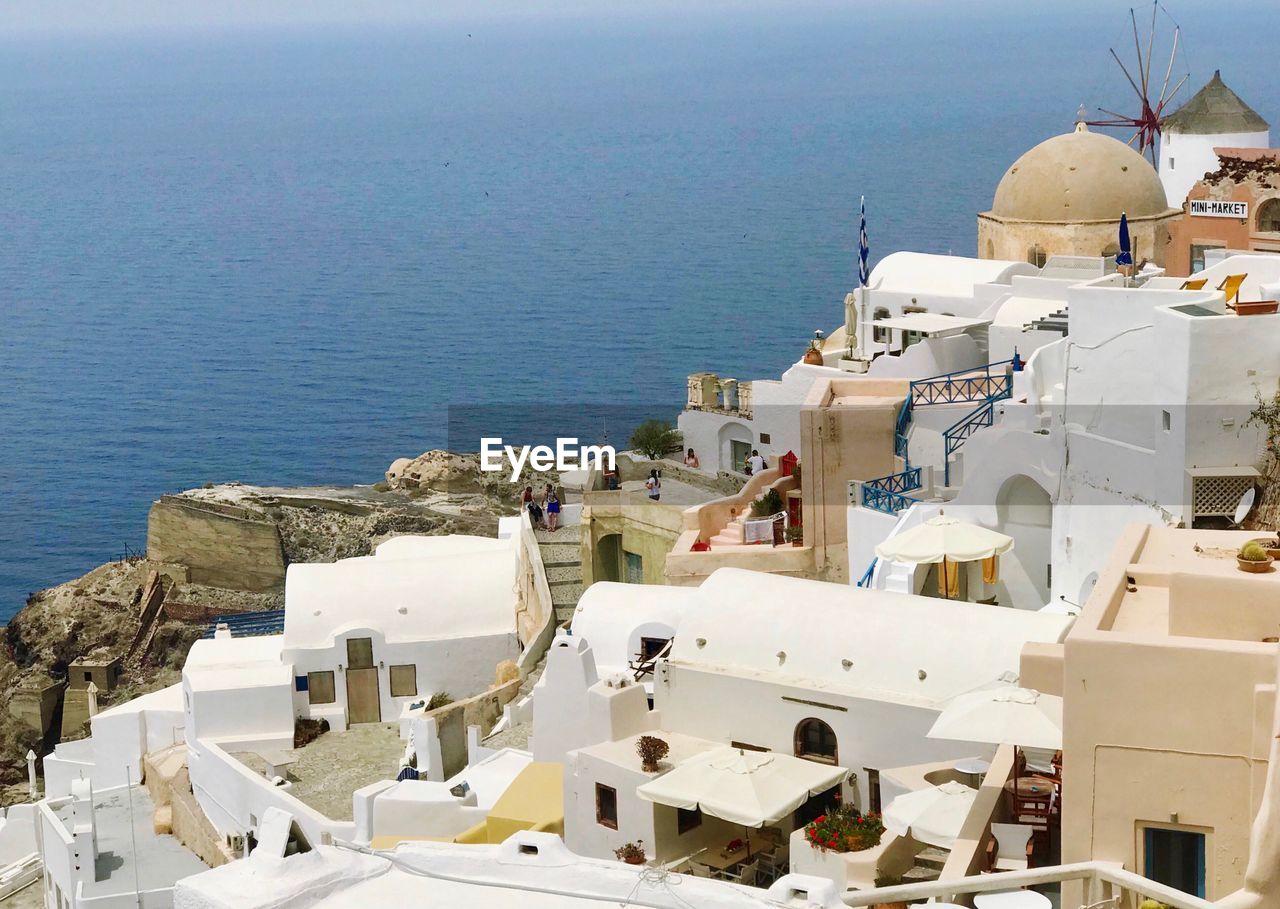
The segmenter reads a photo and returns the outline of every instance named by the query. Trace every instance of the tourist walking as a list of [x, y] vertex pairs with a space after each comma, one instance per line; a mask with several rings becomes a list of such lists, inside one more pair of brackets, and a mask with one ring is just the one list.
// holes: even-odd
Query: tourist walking
[[548, 484], [546, 494], [546, 511], [547, 527], [548, 531], [553, 532], [557, 529], [558, 522], [561, 506], [557, 494], [552, 486]]
[[700, 465], [699, 460], [693, 448], [689, 447], [684, 462], [686, 467], [694, 469], [698, 469]]
[[648, 498], [654, 501], [658, 501], [660, 497], [661, 484], [656, 469], [651, 469], [649, 477], [645, 480], [645, 487], [647, 491]]
[[522, 493], [521, 500], [523, 510], [528, 512], [532, 526], [536, 528], [542, 525], [543, 521], [543, 512], [541, 507], [535, 499], [532, 487], [531, 485], [527, 485]]
[[759, 454], [758, 450], [753, 449], [752, 454], [747, 463], [749, 469], [748, 473], [753, 476], [768, 468], [767, 461]]

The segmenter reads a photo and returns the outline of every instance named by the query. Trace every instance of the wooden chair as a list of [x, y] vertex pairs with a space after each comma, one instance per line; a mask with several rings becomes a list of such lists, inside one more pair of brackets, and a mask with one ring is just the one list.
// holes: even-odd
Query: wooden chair
[[1234, 299], [1237, 303], [1240, 290], [1248, 275], [1247, 274], [1229, 275], [1224, 278], [1222, 282], [1216, 289], [1223, 292], [1225, 296], [1225, 301], [1229, 307]]
[[1182, 290], [1202, 290], [1207, 283], [1207, 279], [1189, 279], [1184, 281], [1180, 288]]

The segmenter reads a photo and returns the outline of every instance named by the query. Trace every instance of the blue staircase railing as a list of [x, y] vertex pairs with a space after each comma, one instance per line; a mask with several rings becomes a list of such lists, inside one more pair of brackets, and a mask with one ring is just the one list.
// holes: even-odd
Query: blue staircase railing
[[896, 474], [864, 481], [861, 487], [861, 506], [887, 514], [894, 515], [904, 510], [919, 500], [905, 493], [921, 488], [921, 467], [915, 467]]
[[878, 558], [873, 558], [862, 578], [857, 583], [857, 587], [866, 588], [870, 586], [878, 560]]
[[285, 610], [280, 609], [264, 611], [226, 614], [217, 618], [208, 625], [202, 636], [206, 639], [213, 638], [218, 624], [226, 624], [233, 637], [247, 637], [279, 634], [283, 633]]
[[[1012, 397], [1012, 372], [1002, 368], [1012, 365], [1016, 371], [1022, 362], [1016, 358], [993, 362], [981, 367], [957, 371], [912, 381], [908, 395], [899, 413], [895, 427], [895, 455], [903, 460], [904, 467], [910, 468], [908, 431], [914, 407], [938, 404], [980, 402], [976, 409], [946, 431], [946, 452], [944, 468], [944, 485], [950, 485], [950, 456], [970, 436], [980, 428], [992, 425], [994, 417], [993, 403]], [[1001, 368], [999, 372], [992, 373], [994, 368]]]

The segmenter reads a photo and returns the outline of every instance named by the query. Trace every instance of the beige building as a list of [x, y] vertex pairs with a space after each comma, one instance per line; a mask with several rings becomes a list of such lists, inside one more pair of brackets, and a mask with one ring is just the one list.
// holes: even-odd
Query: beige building
[[1235, 550], [1257, 533], [1176, 529], [1135, 525], [1125, 530], [1065, 644], [1062, 861], [1112, 861], [1145, 876], [1216, 902], [1244, 886], [1253, 822], [1263, 801], [1280, 793], [1265, 793], [1269, 756], [1276, 730], [1277, 638], [1280, 634], [1280, 572], [1249, 574], [1236, 568]]
[[998, 185], [991, 210], [978, 214], [978, 256], [985, 259], [1025, 260], [1042, 267], [1050, 256], [1114, 256], [1118, 251], [1118, 232], [1121, 213], [1127, 214], [1135, 264], [1147, 260], [1163, 265], [1168, 241], [1168, 224], [1181, 213], [1167, 204], [1165, 190], [1155, 169], [1140, 154], [1114, 138], [1091, 131], [1080, 121], [1073, 132], [1047, 139], [1024, 154], [1009, 168]]

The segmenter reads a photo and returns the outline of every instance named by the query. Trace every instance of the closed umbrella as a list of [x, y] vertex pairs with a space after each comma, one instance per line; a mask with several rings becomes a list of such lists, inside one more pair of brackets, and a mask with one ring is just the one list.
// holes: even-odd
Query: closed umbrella
[[882, 817], [885, 828], [900, 836], [909, 835], [917, 841], [945, 849], [951, 849], [969, 815], [978, 791], [957, 781], [943, 784], [903, 794], [894, 799], [884, 811]]
[[940, 714], [927, 734], [928, 738], [997, 744], [1008, 744], [1026, 748], [1058, 750], [1062, 747], [1063, 698], [1016, 686], [1003, 686], [959, 695], [953, 699]]
[[1119, 227], [1119, 251], [1115, 258], [1117, 266], [1131, 266], [1133, 263], [1131, 241], [1126, 212], [1122, 212]]

